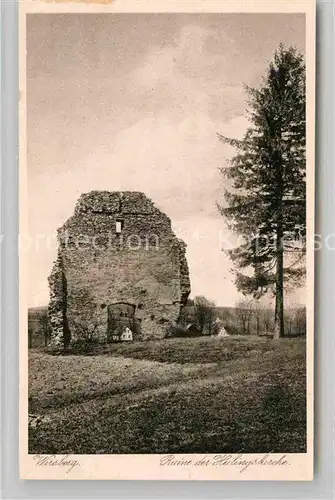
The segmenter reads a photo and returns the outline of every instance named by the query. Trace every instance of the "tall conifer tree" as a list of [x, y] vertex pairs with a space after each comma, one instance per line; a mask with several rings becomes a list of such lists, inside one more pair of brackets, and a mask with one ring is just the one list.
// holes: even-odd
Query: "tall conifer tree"
[[305, 270], [302, 260], [306, 227], [306, 218], [305, 101], [305, 67], [302, 55], [293, 48], [286, 49], [281, 45], [277, 50], [259, 89], [245, 87], [249, 97], [249, 116], [250, 126], [242, 140], [232, 139], [219, 135], [220, 140], [236, 148], [237, 153], [222, 172], [228, 179], [229, 188], [224, 193], [225, 203], [219, 206], [219, 210], [226, 218], [230, 229], [244, 237], [241, 246], [227, 252], [236, 266], [236, 282], [238, 289], [244, 293], [259, 297], [271, 290], [275, 296], [275, 328], [274, 337], [278, 338], [284, 336], [284, 282], [299, 284]]

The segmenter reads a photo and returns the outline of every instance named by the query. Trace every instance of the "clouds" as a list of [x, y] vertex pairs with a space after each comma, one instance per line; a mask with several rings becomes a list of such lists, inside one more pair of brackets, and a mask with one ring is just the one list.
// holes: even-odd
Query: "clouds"
[[[170, 42], [161, 47], [153, 46], [146, 56], [130, 75], [135, 87], [140, 87], [137, 91], [141, 96], [141, 91], [147, 96], [147, 100], [154, 102], [163, 108], [172, 106], [176, 110], [191, 112], [199, 110], [207, 113], [214, 121], [232, 117], [243, 101], [243, 86], [241, 80], [231, 81], [231, 59], [221, 52], [209, 50], [209, 42], [216, 33], [211, 29], [189, 24], [182, 27]], [[232, 50], [232, 41], [221, 34], [222, 41], [228, 53]], [[221, 117], [217, 115], [218, 103], [223, 112]], [[150, 110], [150, 101], [147, 106]]]

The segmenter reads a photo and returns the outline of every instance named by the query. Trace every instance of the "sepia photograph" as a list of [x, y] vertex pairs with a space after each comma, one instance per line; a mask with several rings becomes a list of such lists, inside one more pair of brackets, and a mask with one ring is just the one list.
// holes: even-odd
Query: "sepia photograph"
[[247, 458], [250, 453], [269, 461], [272, 454], [288, 465], [290, 454], [308, 454], [307, 345], [314, 333], [308, 326], [308, 288], [314, 285], [308, 278], [308, 222], [314, 215], [308, 211], [307, 195], [313, 164], [307, 176], [306, 14], [297, 12], [34, 12], [26, 14], [26, 110], [26, 202], [27, 234], [20, 234], [20, 248], [26, 263], [24, 354], [27, 364], [27, 451], [36, 466], [69, 465], [71, 456], [99, 455], [159, 455], [159, 465], [166, 469], [183, 464], [181, 456], [208, 457], [214, 467], [226, 456]]

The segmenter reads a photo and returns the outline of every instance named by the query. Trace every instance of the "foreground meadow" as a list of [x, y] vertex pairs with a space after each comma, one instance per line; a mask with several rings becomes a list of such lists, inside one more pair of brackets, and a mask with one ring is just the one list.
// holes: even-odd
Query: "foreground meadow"
[[306, 451], [305, 338], [275, 340], [252, 337], [216, 338], [176, 339], [104, 346], [89, 355], [76, 354], [57, 355], [34, 349], [29, 352], [29, 412], [41, 418], [41, 424], [29, 428], [29, 453], [109, 454], [114, 453], [246, 453], [279, 452], [296, 453]]

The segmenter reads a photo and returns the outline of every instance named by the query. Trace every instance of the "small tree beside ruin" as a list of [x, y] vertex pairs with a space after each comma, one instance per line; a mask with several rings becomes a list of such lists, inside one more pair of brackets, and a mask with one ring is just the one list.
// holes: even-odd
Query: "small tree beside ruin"
[[96, 309], [90, 295], [89, 291], [83, 288], [78, 290], [77, 297], [77, 302], [80, 303], [80, 311], [75, 320], [72, 318], [72, 328], [75, 334], [75, 339], [74, 344], [78, 347], [85, 349], [89, 349], [92, 344], [96, 344], [98, 341], [98, 320], [96, 314]]
[[216, 319], [216, 307], [214, 302], [209, 300], [203, 296], [196, 296], [194, 299], [195, 317], [196, 321], [199, 326], [201, 332], [204, 333], [207, 328], [209, 335], [213, 331], [215, 319]]

